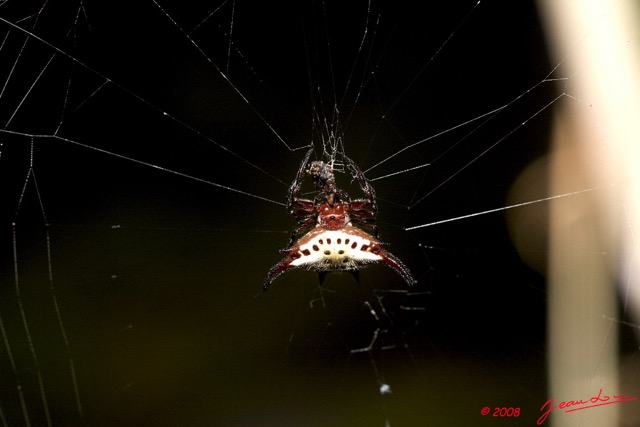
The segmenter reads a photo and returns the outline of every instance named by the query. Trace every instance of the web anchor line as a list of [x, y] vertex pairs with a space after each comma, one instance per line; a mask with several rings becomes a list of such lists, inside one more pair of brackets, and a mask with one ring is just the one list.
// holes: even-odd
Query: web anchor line
[[511, 209], [539, 203], [576, 195], [609, 187], [612, 185], [608, 185], [606, 186], [599, 186], [590, 188], [548, 197], [498, 208], [483, 211], [470, 214], [447, 219], [404, 228], [405, 231], [409, 231], [413, 230], [441, 224], [483, 215]]

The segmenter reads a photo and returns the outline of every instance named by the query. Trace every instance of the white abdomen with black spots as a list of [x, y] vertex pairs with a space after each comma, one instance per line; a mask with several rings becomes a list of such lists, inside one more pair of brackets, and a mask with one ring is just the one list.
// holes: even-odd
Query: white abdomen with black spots
[[299, 257], [291, 262], [292, 266], [312, 269], [321, 271], [344, 270], [353, 270], [367, 264], [381, 261], [382, 257], [377, 253], [380, 249], [378, 242], [374, 242], [360, 235], [364, 233], [354, 227], [346, 230], [331, 230], [319, 229], [313, 230], [299, 242], [298, 251]]

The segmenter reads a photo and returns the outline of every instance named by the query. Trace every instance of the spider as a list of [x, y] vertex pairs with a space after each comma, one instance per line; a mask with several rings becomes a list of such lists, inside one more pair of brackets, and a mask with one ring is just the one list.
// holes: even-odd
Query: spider
[[[313, 148], [306, 153], [288, 193], [287, 212], [296, 218], [299, 225], [292, 231], [288, 247], [283, 250], [284, 258], [270, 269], [264, 281], [263, 288], [265, 292], [274, 280], [289, 269], [302, 268], [318, 271], [322, 279], [326, 273], [333, 271], [347, 271], [356, 272], [363, 266], [373, 263], [382, 263], [394, 269], [410, 286], [417, 282], [402, 261], [385, 249], [386, 244], [378, 240], [378, 230], [375, 222], [377, 211], [375, 192], [363, 173], [352, 160], [345, 156], [346, 165], [357, 180], [366, 198], [351, 200], [346, 192], [337, 188], [332, 166], [321, 161], [312, 161], [307, 167]], [[306, 172], [314, 181], [317, 194], [313, 201], [298, 197]]]

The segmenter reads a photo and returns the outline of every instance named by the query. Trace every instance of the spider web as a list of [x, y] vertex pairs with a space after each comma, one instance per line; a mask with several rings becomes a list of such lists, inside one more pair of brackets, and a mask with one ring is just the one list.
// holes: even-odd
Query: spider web
[[[522, 262], [532, 254], [548, 255], [545, 241], [532, 234], [510, 231], [502, 209], [536, 216], [554, 202], [572, 203], [591, 192], [610, 192], [610, 175], [592, 184], [548, 193], [546, 178], [536, 174], [531, 193], [514, 193], [513, 184], [526, 166], [547, 154], [553, 112], [568, 103], [590, 108], [571, 88], [577, 70], [547, 59], [535, 5], [501, 1], [459, 2], [424, 12], [410, 5], [366, 0], [347, 6], [326, 2], [257, 3], [228, 0], [200, 6], [153, 0], [123, 7], [91, 1], [25, 3], [10, 0], [0, 3], [0, 65], [1, 283], [0, 420], [3, 425], [155, 424], [208, 425], [480, 425], [498, 421], [479, 412], [484, 407], [521, 407], [521, 419], [533, 424], [548, 397], [546, 311], [549, 294], [543, 274]], [[393, 271], [377, 265], [361, 270], [358, 283], [348, 274], [331, 273], [321, 285], [313, 272], [291, 271], [276, 280], [267, 294], [260, 293], [268, 267], [277, 262], [295, 224], [285, 213], [286, 191], [308, 146], [337, 168], [340, 188], [359, 198], [358, 186], [344, 170], [344, 155], [356, 161], [377, 191], [381, 239], [409, 266], [420, 283], [410, 290]], [[633, 271], [627, 266], [620, 275], [620, 313], [596, 313], [603, 324], [620, 327], [620, 345], [612, 339], [596, 344], [598, 351], [621, 347], [620, 372], [631, 381], [638, 372], [637, 320], [631, 318]], [[606, 392], [640, 396], [636, 381]], [[516, 251], [512, 239], [515, 232], [526, 243]], [[633, 220], [620, 220], [633, 235]], [[598, 374], [590, 377], [597, 393]]]

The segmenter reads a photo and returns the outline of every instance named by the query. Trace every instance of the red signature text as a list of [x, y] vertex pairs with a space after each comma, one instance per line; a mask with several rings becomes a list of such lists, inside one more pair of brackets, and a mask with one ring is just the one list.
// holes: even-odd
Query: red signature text
[[610, 396], [606, 395], [602, 396], [602, 390], [601, 388], [596, 396], [586, 399], [563, 401], [556, 405], [553, 398], [548, 400], [541, 406], [541, 411], [544, 411], [538, 419], [537, 421], [537, 425], [541, 425], [547, 418], [551, 412], [557, 409], [562, 409], [566, 412], [570, 412], [608, 405], [638, 400], [638, 398], [624, 395], [616, 395]]

